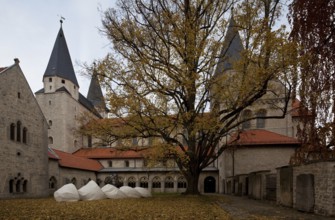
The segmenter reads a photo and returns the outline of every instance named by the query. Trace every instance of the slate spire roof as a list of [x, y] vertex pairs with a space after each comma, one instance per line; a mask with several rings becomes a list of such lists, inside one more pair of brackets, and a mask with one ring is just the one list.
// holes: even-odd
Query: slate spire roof
[[221, 50], [219, 59], [215, 73], [215, 75], [219, 74], [225, 71], [233, 68], [233, 62], [239, 60], [241, 57], [240, 53], [241, 53], [244, 48], [234, 19], [232, 15], [229, 24], [223, 44], [222, 50]]
[[64, 33], [63, 34], [62, 23], [61, 21], [61, 26], [56, 39], [50, 58], [45, 72], [43, 78], [45, 77], [49, 77], [56, 76], [69, 80], [74, 84], [79, 87], [79, 86], [74, 70], [69, 51], [67, 45]]
[[87, 98], [94, 106], [102, 109], [105, 110], [107, 109], [106, 106], [104, 98], [100, 84], [96, 73], [94, 72], [90, 83], [88, 92], [87, 97]]

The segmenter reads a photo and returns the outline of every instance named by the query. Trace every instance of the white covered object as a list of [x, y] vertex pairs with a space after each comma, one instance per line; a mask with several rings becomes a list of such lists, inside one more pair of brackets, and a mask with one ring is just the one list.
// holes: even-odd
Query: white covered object
[[113, 185], [109, 184], [106, 184], [105, 186], [101, 188], [101, 189], [109, 199], [119, 199], [128, 197], [126, 195], [126, 194]]
[[77, 190], [74, 184], [70, 183], [63, 186], [56, 191], [54, 192], [54, 196], [55, 200], [59, 202], [64, 201], [78, 201], [80, 198]]
[[135, 187], [134, 189], [138, 191], [141, 195], [143, 197], [151, 197], [152, 196], [150, 191], [148, 189], [141, 187]]
[[95, 181], [91, 180], [84, 186], [79, 189], [78, 192], [81, 200], [96, 200], [105, 199], [106, 197], [106, 195], [104, 193], [96, 183]]
[[128, 186], [123, 186], [119, 188], [121, 189], [120, 190], [125, 193], [127, 197], [132, 198], [138, 198], [142, 197], [140, 193], [135, 189]]

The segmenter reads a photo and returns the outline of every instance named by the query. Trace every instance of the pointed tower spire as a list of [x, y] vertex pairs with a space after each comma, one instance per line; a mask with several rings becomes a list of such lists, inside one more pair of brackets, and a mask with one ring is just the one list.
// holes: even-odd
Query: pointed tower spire
[[219, 74], [225, 71], [233, 68], [233, 62], [239, 60], [241, 57], [241, 53], [243, 49], [243, 45], [234, 19], [232, 14], [223, 44], [222, 50], [221, 50], [219, 59], [215, 73], [215, 75]]
[[60, 29], [58, 33], [48, 64], [45, 72], [43, 78], [57, 76], [61, 78], [66, 79], [70, 81], [75, 85], [79, 88], [79, 86], [74, 70], [70, 55], [65, 38], [62, 27], [63, 19], [61, 19], [60, 22]]
[[94, 106], [98, 111], [107, 111], [107, 110], [104, 98], [102, 91], [97, 75], [95, 68], [94, 69], [94, 70], [91, 81], [89, 87], [87, 98]]

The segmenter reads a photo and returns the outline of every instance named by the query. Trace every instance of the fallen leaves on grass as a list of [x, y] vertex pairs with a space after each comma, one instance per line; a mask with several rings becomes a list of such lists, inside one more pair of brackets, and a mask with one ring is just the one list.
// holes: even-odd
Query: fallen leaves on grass
[[227, 219], [231, 219], [227, 213], [216, 204], [221, 197], [204, 195], [202, 196], [190, 196], [171, 194], [173, 195], [157, 195], [151, 198], [131, 199], [123, 199], [115, 200], [109, 199], [94, 201], [64, 202], [56, 202], [53, 198], [41, 199], [28, 199], [6, 200], [0, 200], [0, 219], [85, 219], [146, 219], [150, 220], [173, 219], [218, 219], [222, 220]]

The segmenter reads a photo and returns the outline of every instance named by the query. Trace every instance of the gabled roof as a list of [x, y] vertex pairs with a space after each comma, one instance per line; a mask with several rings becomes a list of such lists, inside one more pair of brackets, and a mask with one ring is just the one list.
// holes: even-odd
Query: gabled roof
[[231, 17], [229, 24], [223, 44], [222, 50], [221, 50], [218, 62], [215, 73], [215, 75], [220, 74], [225, 71], [233, 68], [233, 63], [241, 58], [240, 54], [244, 48], [243, 47], [242, 41], [239, 34], [235, 21], [233, 17]]
[[[85, 97], [80, 93], [79, 94], [79, 100], [78, 100], [80, 104], [88, 110], [99, 118], [103, 118], [102, 117], [94, 107], [92, 103]], [[70, 96], [70, 92], [64, 87], [62, 87], [58, 89], [57, 88], [56, 92], [64, 92], [69, 94]], [[37, 94], [44, 93], [44, 88], [43, 88], [34, 93]]]
[[63, 31], [61, 26], [56, 39], [50, 58], [45, 72], [43, 77], [57, 76], [65, 79], [69, 80], [77, 86], [79, 87], [79, 85], [75, 74], [70, 55], [65, 38]]
[[235, 134], [233, 134], [229, 141], [229, 144], [232, 145], [246, 146], [251, 145], [296, 145], [300, 144], [300, 143], [296, 138], [290, 137], [265, 130], [257, 129], [255, 130], [250, 130], [242, 131], [239, 135]]
[[100, 108], [104, 110], [107, 110], [104, 98], [102, 91], [97, 75], [94, 73], [92, 76], [92, 78], [89, 87], [87, 98], [96, 108]]
[[144, 151], [126, 150], [120, 150], [113, 148], [82, 148], [73, 153], [73, 155], [87, 158], [96, 159], [128, 159], [143, 158], [144, 156]]
[[59, 165], [63, 167], [78, 169], [85, 170], [94, 171], [98, 171], [102, 169], [103, 167], [97, 160], [93, 160], [82, 157], [77, 156], [72, 154], [61, 151], [60, 150], [52, 149], [55, 152], [59, 159]]
[[102, 117], [99, 113], [95, 108], [93, 104], [84, 96], [80, 93], [79, 94], [79, 100], [78, 100], [80, 104], [81, 104], [87, 109], [95, 115], [100, 118], [102, 118]]
[[4, 70], [8, 68], [6, 67], [0, 67], [0, 72], [4, 71]]

